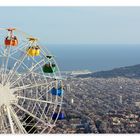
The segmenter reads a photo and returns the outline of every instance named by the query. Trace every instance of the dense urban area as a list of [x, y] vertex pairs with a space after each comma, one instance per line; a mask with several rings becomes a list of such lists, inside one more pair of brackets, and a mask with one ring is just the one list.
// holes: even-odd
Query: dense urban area
[[62, 110], [65, 115], [65, 119], [57, 121], [56, 126], [51, 133], [140, 133], [140, 79], [122, 77], [108, 78], [95, 78], [91, 77], [83, 78], [72, 76], [67, 78], [64, 98]]

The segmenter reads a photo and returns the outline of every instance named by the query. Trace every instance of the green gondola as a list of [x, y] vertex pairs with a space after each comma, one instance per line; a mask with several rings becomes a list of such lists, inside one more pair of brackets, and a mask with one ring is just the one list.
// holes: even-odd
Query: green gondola
[[48, 63], [50, 64], [45, 64], [43, 67], [43, 72], [46, 73], [52, 73], [56, 72], [57, 69], [55, 64], [52, 64]]

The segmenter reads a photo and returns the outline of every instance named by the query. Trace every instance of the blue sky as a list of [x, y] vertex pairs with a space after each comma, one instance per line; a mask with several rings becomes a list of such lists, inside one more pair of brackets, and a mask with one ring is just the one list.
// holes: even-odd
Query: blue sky
[[11, 26], [20, 28], [22, 30], [39, 38], [42, 42], [50, 44], [140, 44], [140, 7], [0, 7], [0, 27], [11, 27]]

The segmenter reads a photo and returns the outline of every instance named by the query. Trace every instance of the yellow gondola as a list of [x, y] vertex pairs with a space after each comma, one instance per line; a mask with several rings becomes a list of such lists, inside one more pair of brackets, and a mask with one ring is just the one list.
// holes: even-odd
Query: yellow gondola
[[40, 54], [40, 50], [41, 49], [37, 48], [36, 49], [35, 55], [38, 56]]
[[36, 56], [40, 55], [40, 48], [37, 46], [31, 46], [33, 47], [29, 47], [27, 51], [27, 54], [30, 56]]

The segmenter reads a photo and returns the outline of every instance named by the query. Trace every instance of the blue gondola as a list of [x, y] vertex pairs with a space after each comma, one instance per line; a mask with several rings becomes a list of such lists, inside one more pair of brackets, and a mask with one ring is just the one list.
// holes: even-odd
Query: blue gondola
[[61, 96], [64, 92], [64, 91], [61, 87], [57, 89], [54, 87], [51, 89], [51, 94], [54, 95], [56, 95]]
[[64, 115], [61, 111], [58, 116], [58, 113], [54, 113], [52, 116], [52, 119], [55, 120], [56, 120], [57, 116], [58, 118], [58, 120], [63, 120], [64, 119]]

